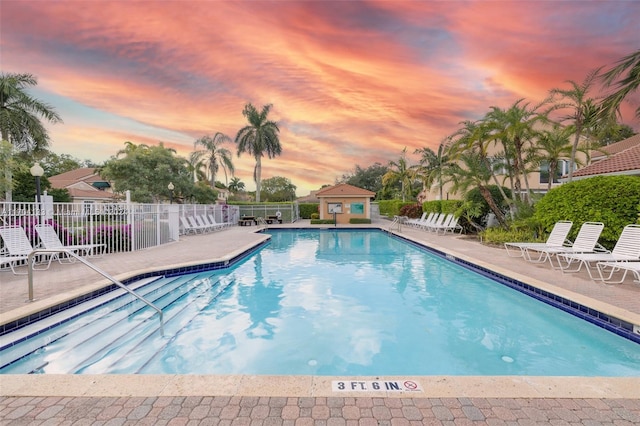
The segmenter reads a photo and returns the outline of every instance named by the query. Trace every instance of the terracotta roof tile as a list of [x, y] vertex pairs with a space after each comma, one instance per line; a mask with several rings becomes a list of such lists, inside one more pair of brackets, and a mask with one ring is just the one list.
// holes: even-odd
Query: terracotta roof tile
[[[585, 177], [597, 175], [604, 175], [627, 174], [640, 175], [640, 134], [604, 148], [612, 148], [612, 155], [601, 160], [596, 161], [585, 167], [574, 172], [573, 177]], [[624, 147], [624, 150], [619, 150], [620, 147]], [[613, 147], [619, 143], [619, 146]]]
[[325, 188], [317, 192], [316, 197], [337, 196], [362, 196], [375, 197], [376, 193], [365, 189], [350, 185], [345, 183], [341, 183], [334, 186]]

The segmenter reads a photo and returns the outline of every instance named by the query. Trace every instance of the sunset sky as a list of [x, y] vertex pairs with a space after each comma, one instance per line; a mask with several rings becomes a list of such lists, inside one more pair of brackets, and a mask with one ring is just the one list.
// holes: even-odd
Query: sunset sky
[[[65, 123], [48, 126], [54, 152], [101, 163], [124, 147], [124, 141], [153, 145], [162, 142], [186, 158], [197, 138], [220, 131], [234, 139], [238, 130], [247, 123], [241, 112], [245, 104], [274, 104], [270, 117], [279, 124], [283, 155], [263, 162], [262, 178], [280, 176], [289, 177], [302, 196], [354, 169], [397, 159], [405, 146], [413, 165], [418, 159], [413, 150], [424, 147], [436, 148], [443, 138], [457, 130], [461, 121], [479, 119], [493, 106], [507, 108], [521, 97], [534, 104], [545, 98], [552, 87], [568, 88], [567, 79], [581, 83], [590, 71], [602, 66], [608, 67], [640, 47], [640, 2], [634, 1], [220, 1], [1, 1], [0, 6], [0, 71], [32, 74], [39, 79], [31, 94], [55, 107]], [[230, 144], [237, 175], [252, 191], [254, 159], [245, 154], [237, 158], [235, 144]], [[628, 104], [623, 111], [623, 121], [640, 131]]]

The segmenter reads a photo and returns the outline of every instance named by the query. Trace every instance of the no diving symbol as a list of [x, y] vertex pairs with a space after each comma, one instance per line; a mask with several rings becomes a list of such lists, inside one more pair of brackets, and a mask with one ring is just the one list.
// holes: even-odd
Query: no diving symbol
[[406, 389], [411, 390], [415, 390], [418, 388], [418, 384], [412, 381], [405, 381], [403, 384]]

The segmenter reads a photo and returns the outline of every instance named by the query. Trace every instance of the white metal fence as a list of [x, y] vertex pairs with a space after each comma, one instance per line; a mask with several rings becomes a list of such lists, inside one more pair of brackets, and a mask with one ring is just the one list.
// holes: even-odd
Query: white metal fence
[[[297, 204], [236, 205], [166, 204], [110, 203], [54, 203], [51, 197], [45, 195], [40, 202], [0, 202], [0, 227], [11, 226], [21, 226], [34, 248], [39, 247], [40, 242], [35, 230], [36, 224], [49, 224], [55, 229], [63, 245], [104, 244], [108, 253], [134, 251], [179, 240], [179, 235], [187, 233], [181, 227], [180, 217], [199, 216], [213, 216], [218, 223], [228, 223], [236, 226], [242, 216], [266, 217], [278, 215], [284, 223], [297, 221], [299, 217], [299, 209]], [[0, 254], [8, 254], [1, 239], [0, 240]]]
[[[40, 242], [35, 231], [35, 224], [50, 224], [56, 231], [63, 245], [104, 244], [108, 253], [133, 251], [177, 241], [180, 234], [184, 232], [180, 227], [180, 215], [213, 215], [217, 221], [237, 223], [240, 209], [236, 206], [219, 205], [138, 204], [134, 203], [53, 203], [49, 197], [45, 197], [41, 203], [27, 202], [0, 202], [0, 226], [19, 226], [23, 228], [33, 247], [38, 247]], [[4, 244], [0, 239], [0, 254], [5, 250]]]

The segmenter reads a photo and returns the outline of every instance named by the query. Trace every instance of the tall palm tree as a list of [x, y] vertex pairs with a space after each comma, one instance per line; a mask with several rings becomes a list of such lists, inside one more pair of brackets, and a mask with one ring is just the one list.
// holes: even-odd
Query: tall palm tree
[[249, 124], [238, 131], [235, 141], [238, 145], [237, 150], [238, 157], [241, 153], [246, 152], [254, 157], [256, 162], [253, 175], [256, 186], [256, 202], [260, 202], [261, 172], [261, 159], [266, 154], [270, 159], [281, 154], [282, 148], [279, 139], [279, 129], [276, 122], [268, 120], [267, 116], [273, 106], [271, 104], [265, 105], [259, 113], [251, 103], [247, 103], [243, 110], [243, 114], [247, 119]]
[[572, 145], [570, 141], [570, 137], [573, 131], [572, 126], [562, 127], [558, 125], [554, 125], [552, 130], [545, 130], [541, 132], [536, 142], [534, 149], [537, 155], [535, 157], [538, 163], [545, 162], [548, 164], [549, 176], [547, 190], [551, 190], [552, 185], [558, 165], [561, 160], [570, 158], [572, 149]]
[[232, 161], [232, 155], [229, 150], [220, 146], [225, 142], [231, 142], [231, 139], [226, 135], [220, 132], [216, 132], [214, 136], [205, 136], [197, 140], [194, 145], [196, 147], [201, 145], [204, 149], [195, 152], [196, 157], [200, 158], [204, 158], [210, 182], [211, 187], [215, 189], [215, 178], [219, 169], [222, 168], [225, 175], [225, 184], [228, 184], [228, 173], [233, 174], [235, 170]]
[[555, 88], [551, 90], [551, 95], [559, 95], [564, 102], [556, 106], [559, 108], [570, 108], [571, 112], [567, 115], [563, 117], [563, 120], [569, 120], [573, 126], [575, 131], [568, 171], [568, 182], [572, 181], [574, 167], [576, 163], [576, 154], [581, 137], [586, 128], [594, 123], [589, 120], [591, 110], [589, 106], [593, 104], [593, 100], [588, 97], [589, 92], [592, 87], [598, 72], [598, 69], [588, 74], [584, 81], [580, 84], [573, 81], [567, 81], [571, 85], [571, 89], [563, 89]]
[[[600, 76], [607, 87], [614, 86], [615, 91], [609, 95], [604, 99], [602, 104], [611, 115], [618, 111], [622, 101], [628, 97], [632, 93], [638, 90], [640, 86], [640, 49], [620, 59], [615, 66]], [[635, 112], [635, 117], [640, 118], [640, 105]]]
[[[513, 189], [525, 202], [530, 203], [530, 187], [526, 170], [525, 152], [532, 142], [536, 134], [535, 126], [537, 122], [546, 121], [546, 114], [539, 112], [540, 108], [548, 102], [547, 100], [530, 108], [528, 103], [522, 104], [524, 99], [520, 99], [507, 109], [503, 110], [494, 106], [484, 119], [489, 125], [496, 139], [502, 142], [505, 152], [505, 158], [510, 160], [508, 165], [513, 174]], [[522, 188], [521, 177], [526, 187], [523, 192]]]
[[[37, 85], [37, 79], [29, 74], [1, 73], [0, 78], [0, 134], [2, 138], [10, 143], [13, 149], [36, 150], [47, 148], [49, 136], [41, 121], [40, 117], [52, 123], [62, 122], [62, 120], [53, 107], [29, 95], [26, 91], [27, 87]], [[12, 178], [12, 172], [8, 164], [3, 164], [4, 174], [8, 185], [6, 191], [6, 201], [10, 202], [12, 198], [11, 182]]]
[[409, 166], [406, 157], [406, 146], [402, 152], [401, 156], [396, 163], [395, 161], [389, 161], [389, 169], [382, 178], [382, 182], [384, 186], [389, 186], [400, 182], [401, 188], [401, 193], [402, 201], [405, 202], [408, 195], [411, 199], [412, 184], [416, 177], [416, 170]]

